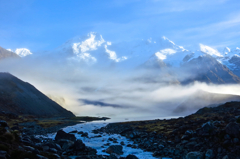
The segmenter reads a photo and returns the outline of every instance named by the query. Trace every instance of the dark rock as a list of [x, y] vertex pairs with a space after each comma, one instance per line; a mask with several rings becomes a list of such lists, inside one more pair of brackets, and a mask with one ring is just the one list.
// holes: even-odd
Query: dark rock
[[76, 138], [74, 134], [70, 134], [63, 131], [64, 130], [59, 130], [57, 133], [56, 137], [55, 138], [56, 141], [63, 139], [70, 140], [74, 142], [76, 141]]
[[119, 155], [122, 155], [123, 153], [122, 149], [123, 151], [123, 147], [120, 145], [113, 145], [109, 146], [106, 150], [106, 153], [112, 154], [110, 153], [115, 153]]
[[117, 154], [113, 153], [111, 153], [109, 157], [109, 159], [118, 159], [119, 157]]
[[79, 132], [76, 133], [78, 134], [83, 134], [85, 132], [81, 131]]
[[50, 147], [49, 152], [56, 153], [57, 153], [57, 150], [55, 148], [51, 148]]
[[240, 129], [240, 127], [238, 123], [232, 122], [228, 124], [225, 129], [226, 133], [234, 137], [239, 137]]
[[62, 158], [57, 154], [56, 153], [51, 155], [53, 156], [53, 157], [57, 159], [58, 159]]
[[131, 154], [127, 156], [126, 159], [137, 159], [139, 158], [134, 155]]
[[0, 127], [9, 127], [6, 121], [2, 120], [0, 120]]
[[85, 150], [86, 151], [88, 155], [96, 155], [97, 154], [97, 150], [93, 148], [89, 147], [86, 147]]
[[198, 130], [198, 134], [202, 136], [207, 136], [213, 133], [215, 128], [213, 124], [209, 121], [209, 122], [203, 124], [202, 126], [203, 127]]
[[24, 149], [28, 151], [34, 151], [35, 149], [33, 147], [29, 146], [24, 146]]
[[86, 132], [82, 134], [81, 137], [88, 137], [88, 133]]
[[5, 151], [1, 151], [0, 149], [0, 158], [2, 159], [6, 159], [7, 152]]
[[238, 142], [239, 144], [239, 139], [238, 138], [234, 138], [233, 141], [233, 143], [237, 144]]
[[78, 139], [77, 142], [76, 140], [72, 148], [75, 150], [79, 151], [84, 150], [86, 146], [85, 145], [82, 141], [83, 140]]
[[45, 157], [38, 154], [36, 154], [37, 158], [38, 159], [49, 159]]
[[45, 152], [49, 150], [49, 146], [45, 145], [43, 147], [42, 145], [42, 150]]
[[77, 133], [79, 131], [76, 130], [74, 130], [70, 132], [68, 133]]
[[42, 140], [41, 139], [34, 136], [33, 137], [32, 135], [31, 140], [36, 143], [40, 143]]
[[203, 159], [203, 154], [200, 152], [196, 152], [198, 151], [194, 152], [190, 152], [186, 155], [186, 159]]
[[58, 141], [58, 142], [62, 149], [65, 150], [73, 146], [74, 144], [74, 142], [69, 140], [63, 139], [59, 140]]
[[226, 155], [221, 159], [229, 159], [228, 155]]
[[214, 158], [214, 155], [213, 150], [209, 149], [208, 149], [205, 154], [205, 159], [210, 159]]

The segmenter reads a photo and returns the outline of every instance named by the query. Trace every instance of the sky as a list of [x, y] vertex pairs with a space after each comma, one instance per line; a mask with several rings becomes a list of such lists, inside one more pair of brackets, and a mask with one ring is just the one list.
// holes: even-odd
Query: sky
[[202, 43], [210, 46], [214, 48], [221, 48], [226, 46], [233, 47], [240, 47], [240, 5], [239, 0], [153, 0], [93, 0], [89, 1], [77, 0], [53, 0], [49, 1], [39, 0], [0, 0], [0, 46], [13, 49], [18, 48], [27, 48], [34, 52], [54, 49], [73, 37], [85, 35], [91, 32], [99, 32], [106, 40], [114, 42], [125, 41], [130, 41], [136, 39], [158, 38], [164, 36], [178, 44], [186, 47], [195, 44]]

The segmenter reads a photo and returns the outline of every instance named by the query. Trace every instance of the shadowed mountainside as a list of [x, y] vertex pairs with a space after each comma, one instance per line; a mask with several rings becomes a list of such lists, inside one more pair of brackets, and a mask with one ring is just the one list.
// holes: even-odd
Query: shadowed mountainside
[[27, 115], [33, 115], [39, 117], [73, 117], [75, 116], [72, 112], [68, 111], [50, 99], [30, 84], [19, 79], [12, 75], [8, 73], [0, 73], [0, 111], [10, 112], [13, 113]]

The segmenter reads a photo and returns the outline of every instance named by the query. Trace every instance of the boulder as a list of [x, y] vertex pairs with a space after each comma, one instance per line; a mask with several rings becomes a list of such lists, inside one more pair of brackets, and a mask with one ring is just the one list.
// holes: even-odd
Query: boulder
[[240, 127], [238, 123], [232, 122], [228, 124], [225, 129], [226, 133], [234, 137], [238, 137], [240, 133]]
[[106, 154], [107, 153], [111, 154], [114, 153], [118, 155], [122, 155], [123, 153], [123, 149], [122, 145], [113, 145], [109, 146], [106, 150]]
[[85, 132], [80, 136], [83, 137], [88, 137], [88, 133], [86, 132]]
[[79, 131], [76, 130], [74, 130], [70, 132], [68, 133], [77, 133]]
[[186, 155], [186, 159], [203, 159], [203, 154], [201, 152], [195, 151], [197, 152], [190, 152]]
[[36, 149], [30, 146], [24, 146], [24, 149], [28, 151], [34, 151]]
[[0, 120], [0, 127], [9, 127], [6, 121], [2, 120]]
[[75, 141], [74, 145], [72, 147], [73, 149], [79, 151], [84, 150], [86, 146], [85, 145], [82, 141], [83, 140], [77, 139], [79, 140]]
[[69, 140], [75, 142], [76, 140], [76, 138], [74, 134], [70, 134], [63, 131], [64, 130], [59, 130], [57, 133], [56, 137], [55, 138], [56, 141], [63, 139]]
[[74, 142], [69, 140], [63, 139], [59, 140], [58, 141], [58, 142], [62, 149], [65, 150], [73, 146], [74, 144]]
[[117, 154], [113, 153], [111, 155], [110, 153], [109, 159], [118, 159], [119, 158]]
[[213, 150], [209, 149], [208, 149], [205, 154], [205, 159], [212, 159], [214, 156]]
[[5, 151], [1, 151], [0, 149], [0, 158], [2, 159], [6, 159], [7, 152]]
[[211, 122], [206, 122], [208, 123], [204, 123], [202, 126], [202, 130], [206, 133], [209, 133], [214, 130], [215, 127], [214, 126]]

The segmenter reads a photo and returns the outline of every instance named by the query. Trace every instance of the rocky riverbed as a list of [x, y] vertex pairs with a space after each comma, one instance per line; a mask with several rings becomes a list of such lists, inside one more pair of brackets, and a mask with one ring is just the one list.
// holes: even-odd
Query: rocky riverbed
[[238, 159], [240, 155], [240, 116], [240, 102], [230, 102], [219, 106], [211, 108], [206, 107], [201, 109], [194, 114], [187, 116], [183, 118], [164, 120], [138, 121], [133, 122], [117, 123], [108, 124], [107, 126], [94, 131], [96, 133], [100, 133], [119, 134], [126, 137], [132, 141], [140, 148], [153, 153], [153, 156], [158, 157], [167, 157], [175, 159]]
[[240, 155], [239, 151], [240, 147], [240, 102], [230, 102], [219, 106], [211, 108], [202, 108], [194, 114], [187, 116], [183, 118], [163, 120], [158, 119], [154, 120], [114, 123], [109, 124], [102, 122], [83, 123], [67, 127], [54, 133], [42, 134], [37, 133], [41, 128], [29, 125], [20, 130], [15, 130], [10, 128], [7, 122], [1, 120], [0, 143], [0, 158], [35, 158], [44, 159], [49, 158], [53, 158], [100, 159], [135, 159], [139, 158], [146, 159], [160, 158], [185, 159], [238, 159]]

